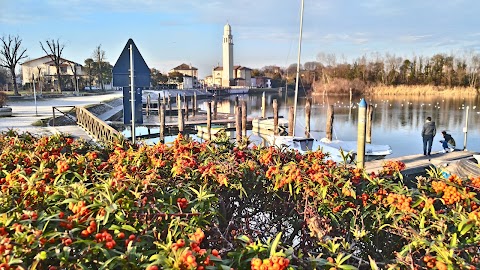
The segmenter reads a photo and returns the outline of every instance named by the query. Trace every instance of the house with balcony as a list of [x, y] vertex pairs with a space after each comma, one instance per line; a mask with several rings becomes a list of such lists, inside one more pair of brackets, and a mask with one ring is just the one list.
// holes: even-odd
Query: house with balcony
[[183, 82], [179, 83], [178, 86], [179, 89], [187, 89], [198, 88], [202, 87], [198, 80], [198, 70], [197, 68], [186, 64], [184, 63], [170, 70], [169, 73], [176, 72], [183, 74]]
[[[57, 70], [55, 64], [50, 57], [51, 56], [46, 55], [39, 58], [34, 59], [26, 61], [21, 64], [22, 74], [23, 76], [22, 85], [31, 84], [33, 76], [35, 77], [35, 81], [41, 81], [45, 85], [46, 89], [53, 88], [58, 82], [57, 74]], [[61, 57], [60, 74], [65, 88], [74, 88], [75, 84], [74, 79], [76, 75], [78, 81], [84, 75], [83, 68], [81, 64], [62, 58]]]

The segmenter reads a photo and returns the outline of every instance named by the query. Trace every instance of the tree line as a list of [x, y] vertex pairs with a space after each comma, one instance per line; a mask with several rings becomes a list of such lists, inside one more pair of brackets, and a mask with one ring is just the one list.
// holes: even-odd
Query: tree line
[[[305, 62], [300, 68], [300, 78], [304, 87], [309, 88], [314, 82], [328, 84], [340, 79], [351, 81], [358, 81], [367, 86], [384, 85], [390, 86], [409, 85], [427, 85], [449, 87], [468, 87], [479, 88], [480, 66], [480, 54], [473, 51], [469, 51], [461, 55], [436, 54], [430, 57], [420, 56], [414, 56], [410, 58], [399, 57], [388, 53], [384, 55], [376, 54], [370, 58], [363, 56], [350, 63], [345, 61], [338, 63], [336, 55], [332, 54], [319, 53], [316, 61]], [[275, 87], [285, 85], [285, 79], [289, 84], [295, 81], [297, 64], [292, 64], [285, 68], [274, 66], [266, 66], [260, 69], [252, 69], [252, 76], [266, 76], [271, 78]]]

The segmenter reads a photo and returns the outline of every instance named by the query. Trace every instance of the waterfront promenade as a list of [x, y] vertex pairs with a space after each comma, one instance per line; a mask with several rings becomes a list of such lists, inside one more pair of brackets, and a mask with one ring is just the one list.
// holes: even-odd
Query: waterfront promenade
[[91, 140], [91, 137], [81, 128], [76, 125], [66, 126], [47, 127], [43, 126], [34, 126], [34, 124], [44, 119], [52, 118], [52, 107], [57, 106], [85, 106], [93, 104], [97, 104], [106, 101], [122, 97], [122, 92], [111, 92], [100, 95], [76, 96], [66, 96], [55, 98], [47, 98], [37, 99], [37, 106], [35, 106], [35, 102], [33, 98], [19, 99], [11, 99], [7, 101], [7, 106], [12, 108], [12, 117], [0, 117], [0, 131], [2, 132], [11, 129], [21, 132], [29, 132], [38, 135], [50, 135], [58, 133], [67, 133], [75, 137]]

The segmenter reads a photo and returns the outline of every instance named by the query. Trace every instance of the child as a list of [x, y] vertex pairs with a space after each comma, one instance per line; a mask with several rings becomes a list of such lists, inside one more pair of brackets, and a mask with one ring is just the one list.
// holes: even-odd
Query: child
[[442, 133], [444, 140], [439, 141], [442, 143], [443, 151], [442, 151], [443, 153], [452, 152], [454, 151], [456, 145], [455, 141], [452, 136], [445, 131], [440, 132]]

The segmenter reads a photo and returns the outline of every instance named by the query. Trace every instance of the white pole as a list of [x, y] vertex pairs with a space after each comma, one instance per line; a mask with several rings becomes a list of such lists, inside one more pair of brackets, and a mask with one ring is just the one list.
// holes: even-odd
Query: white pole
[[302, 0], [301, 3], [300, 25], [300, 33], [299, 37], [298, 54], [297, 60], [296, 81], [295, 90], [294, 107], [293, 128], [293, 134], [291, 135], [295, 136], [296, 115], [297, 107], [298, 92], [299, 80], [300, 64], [301, 48], [302, 36], [303, 22], [304, 4], [304, 0]]
[[136, 138], [135, 131], [135, 96], [134, 77], [134, 71], [133, 52], [133, 47], [131, 43], [130, 45], [130, 81], [131, 101], [131, 110], [132, 136], [132, 143], [135, 143], [135, 136]]
[[465, 120], [466, 118], [465, 122], [465, 126], [463, 131], [464, 133], [464, 145], [463, 150], [466, 151], [467, 151], [467, 141], [468, 125], [469, 108], [469, 106], [466, 107]]
[[37, 104], [36, 92], [35, 81], [34, 74], [32, 74], [33, 89], [34, 93], [35, 110], [35, 114], [36, 116], [38, 115]]

